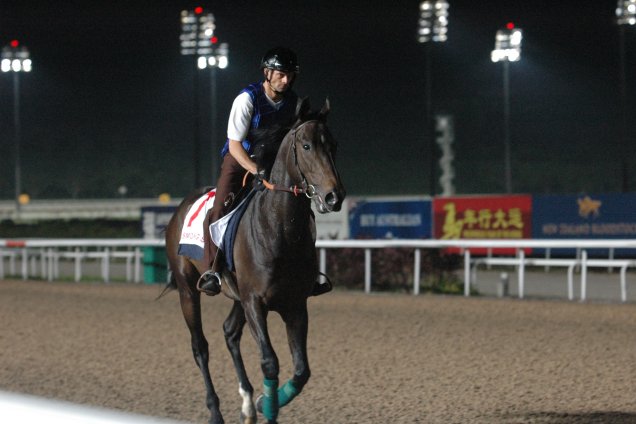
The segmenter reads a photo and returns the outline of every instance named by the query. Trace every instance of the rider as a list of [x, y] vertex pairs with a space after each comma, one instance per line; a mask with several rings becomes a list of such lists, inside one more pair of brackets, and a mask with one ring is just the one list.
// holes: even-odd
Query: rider
[[261, 175], [261, 171], [250, 156], [254, 147], [248, 137], [250, 130], [258, 128], [266, 128], [276, 125], [289, 125], [293, 123], [298, 96], [291, 88], [300, 69], [296, 54], [288, 48], [278, 47], [268, 50], [260, 62], [264, 77], [264, 81], [251, 84], [243, 90], [234, 100], [230, 114], [227, 132], [228, 138], [222, 151], [223, 161], [212, 208], [204, 221], [204, 233], [206, 248], [204, 260], [209, 264], [209, 269], [201, 275], [197, 288], [209, 295], [219, 294], [221, 287], [221, 277], [219, 273], [223, 265], [221, 255], [216, 261], [218, 248], [211, 240], [209, 232], [209, 225], [224, 216], [230, 209], [233, 198], [241, 188], [244, 175], [248, 172], [254, 175]]

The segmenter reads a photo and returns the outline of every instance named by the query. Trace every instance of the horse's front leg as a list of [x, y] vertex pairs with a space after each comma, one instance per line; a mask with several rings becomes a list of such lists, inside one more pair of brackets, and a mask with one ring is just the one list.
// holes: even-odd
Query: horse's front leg
[[278, 402], [278, 386], [279, 364], [278, 359], [271, 344], [267, 326], [267, 316], [268, 310], [261, 300], [254, 296], [243, 302], [245, 314], [250, 330], [258, 345], [261, 353], [261, 367], [264, 377], [263, 387], [264, 391], [263, 395], [261, 411], [267, 420], [268, 424], [275, 424], [277, 419], [279, 409]]
[[219, 399], [214, 388], [208, 366], [209, 358], [209, 352], [208, 343], [203, 333], [201, 317], [201, 307], [200, 292], [195, 289], [193, 285], [179, 284], [179, 292], [181, 308], [187, 325], [191, 334], [191, 343], [194, 359], [202, 374], [206, 390], [206, 403], [211, 415], [209, 424], [225, 424], [219, 408]]
[[283, 407], [299, 394], [309, 379], [311, 374], [308, 362], [307, 351], [308, 319], [307, 307], [306, 302], [301, 307], [293, 311], [280, 313], [286, 325], [288, 341], [294, 364], [294, 376], [281, 387], [278, 391], [278, 401], [279, 407]]
[[246, 372], [240, 348], [240, 344], [242, 333], [246, 320], [244, 310], [240, 302], [236, 301], [229, 315], [224, 323], [224, 333], [227, 347], [232, 357], [239, 381], [239, 392], [243, 400], [241, 411], [240, 420], [240, 424], [256, 424], [257, 418], [253, 398], [254, 391]]

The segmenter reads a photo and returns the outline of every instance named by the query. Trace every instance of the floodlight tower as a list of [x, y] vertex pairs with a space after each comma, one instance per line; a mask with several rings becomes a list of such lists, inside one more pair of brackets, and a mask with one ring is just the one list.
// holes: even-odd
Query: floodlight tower
[[621, 118], [620, 141], [621, 149], [620, 153], [621, 159], [621, 188], [622, 192], [629, 192], [629, 182], [627, 160], [628, 153], [627, 148], [627, 87], [626, 72], [625, 33], [626, 27], [636, 25], [636, 0], [619, 0], [617, 6], [616, 12], [619, 31], [619, 76], [621, 107]]
[[[206, 13], [203, 7], [198, 6], [191, 10], [183, 10], [180, 17], [181, 25], [180, 43], [181, 49], [181, 55], [188, 56], [193, 56], [195, 65], [198, 65], [198, 57], [211, 54], [212, 50], [211, 38], [215, 28], [215, 19], [213, 13]], [[200, 157], [200, 143], [199, 139], [200, 125], [199, 92], [199, 79], [198, 72], [194, 72], [194, 104], [193, 153], [194, 183], [195, 187], [201, 186]]]
[[510, 115], [509, 69], [509, 63], [519, 61], [521, 57], [522, 30], [515, 27], [513, 23], [509, 22], [505, 29], [497, 30], [495, 41], [495, 48], [491, 53], [491, 58], [492, 62], [503, 62], [503, 87], [504, 119], [504, 143], [505, 185], [506, 193], [512, 193], [511, 149], [510, 144], [510, 131], [509, 127]]
[[434, 131], [432, 115], [432, 72], [431, 74], [432, 62], [431, 53], [432, 43], [441, 43], [447, 41], [448, 23], [448, 15], [449, 3], [445, 0], [425, 0], [420, 2], [420, 15], [418, 23], [417, 41], [425, 46], [426, 63], [425, 72], [425, 106], [426, 110], [425, 133], [425, 141], [428, 148], [430, 168], [430, 195], [435, 196], [435, 183], [436, 165], [434, 152], [435, 148]]
[[212, 52], [208, 55], [199, 57], [197, 61], [197, 65], [200, 70], [210, 68], [210, 97], [211, 117], [210, 134], [211, 132], [212, 178], [212, 185], [216, 185], [216, 180], [220, 167], [219, 150], [219, 146], [217, 142], [217, 120], [218, 116], [216, 74], [217, 69], [224, 69], [228, 67], [229, 63], [228, 57], [229, 53], [228, 43], [218, 43], [218, 38], [212, 34], [210, 38], [212, 48]]
[[15, 156], [15, 192], [16, 212], [19, 213], [21, 204], [20, 199], [22, 189], [21, 186], [21, 160], [20, 155], [21, 133], [20, 108], [20, 74], [24, 72], [31, 72], [32, 68], [32, 63], [28, 49], [17, 40], [12, 40], [9, 45], [5, 46], [2, 51], [0, 66], [0, 70], [4, 73], [13, 72], [14, 112], [14, 134]]

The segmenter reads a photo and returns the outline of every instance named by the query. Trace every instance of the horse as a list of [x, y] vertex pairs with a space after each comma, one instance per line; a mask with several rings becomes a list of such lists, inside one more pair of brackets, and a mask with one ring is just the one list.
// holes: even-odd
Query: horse
[[[339, 211], [346, 194], [335, 163], [337, 145], [325, 122], [330, 109], [328, 98], [319, 112], [310, 111], [308, 99], [298, 101], [295, 123], [281, 133], [268, 180], [262, 182], [267, 187], [256, 192], [246, 209], [237, 229], [233, 249], [235, 271], [223, 271], [223, 293], [235, 301], [223, 325], [225, 340], [237, 373], [242, 404], [240, 416], [241, 424], [257, 423], [257, 408], [270, 424], [276, 423], [279, 410], [300, 393], [310, 377], [307, 352], [308, 319], [307, 300], [319, 275], [315, 244], [316, 232], [311, 200], [319, 213]], [[191, 343], [194, 359], [202, 374], [206, 390], [206, 403], [210, 413], [209, 424], [224, 423], [208, 366], [209, 350], [201, 323], [201, 294], [195, 285], [207, 264], [177, 254], [179, 240], [185, 217], [190, 206], [210, 188], [206, 188], [190, 194], [181, 202], [166, 228], [166, 245], [172, 284], [176, 285], [184, 318], [191, 335]], [[294, 372], [293, 377], [279, 387], [279, 363], [268, 333], [267, 318], [270, 311], [278, 312], [284, 322], [292, 355]], [[254, 402], [254, 389], [247, 375], [240, 349], [240, 341], [246, 322], [259, 348], [263, 378], [263, 394]], [[225, 281], [233, 281], [234, 292]]]

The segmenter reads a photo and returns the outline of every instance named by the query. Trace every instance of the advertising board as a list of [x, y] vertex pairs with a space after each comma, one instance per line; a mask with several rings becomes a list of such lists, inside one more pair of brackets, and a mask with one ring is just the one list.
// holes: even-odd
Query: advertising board
[[[509, 196], [471, 196], [435, 198], [433, 202], [434, 228], [434, 235], [436, 239], [446, 240], [451, 239], [526, 239], [531, 237], [532, 218], [531, 220], [532, 202], [530, 195], [513, 195]], [[515, 254], [509, 249], [496, 249], [497, 254]], [[485, 253], [485, 250], [471, 249], [474, 254]]]
[[[534, 239], [627, 239], [636, 238], [636, 193], [624, 194], [591, 194], [569, 195], [541, 195], [533, 196], [533, 213], [532, 234]], [[587, 253], [591, 254], [600, 254], [607, 255], [607, 252], [600, 252], [596, 249]], [[621, 250], [618, 254], [626, 254], [628, 250]]]
[[426, 239], [432, 237], [431, 212], [431, 201], [422, 199], [364, 199], [350, 202], [349, 224], [350, 238], [357, 239], [374, 239], [393, 238], [416, 239]]

